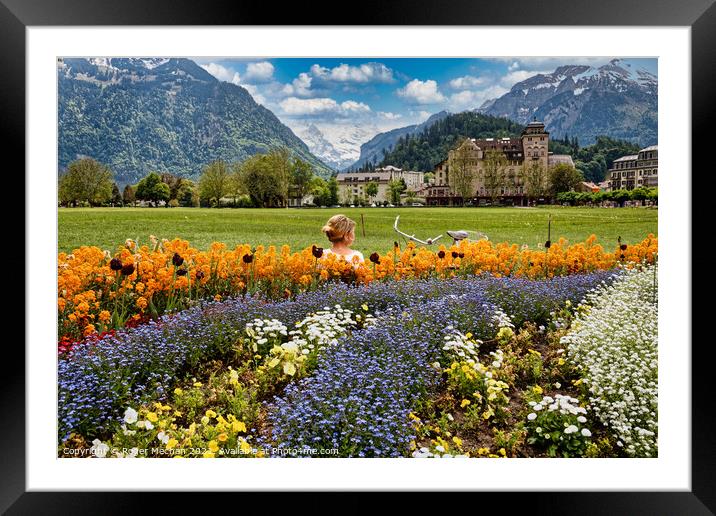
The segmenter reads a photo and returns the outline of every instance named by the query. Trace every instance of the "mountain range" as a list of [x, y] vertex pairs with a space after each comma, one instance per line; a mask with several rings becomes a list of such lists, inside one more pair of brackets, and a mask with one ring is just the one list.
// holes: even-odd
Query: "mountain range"
[[482, 113], [506, 118], [525, 124], [534, 119], [544, 122], [547, 129], [553, 137], [576, 136], [582, 145], [592, 145], [600, 135], [631, 141], [645, 147], [658, 143], [658, 81], [656, 76], [643, 69], [635, 69], [632, 64], [622, 59], [614, 59], [602, 66], [572, 65], [560, 66], [552, 73], [535, 75], [513, 85], [510, 91], [498, 98], [487, 101], [476, 110]]
[[[656, 76], [644, 69], [635, 69], [631, 63], [622, 59], [614, 59], [602, 66], [574, 65], [562, 66], [547, 74], [536, 74], [513, 85], [510, 91], [499, 97], [487, 100], [480, 106], [469, 111], [505, 118], [524, 125], [535, 119], [543, 122], [553, 138], [576, 137], [581, 145], [590, 145], [596, 142], [597, 136], [607, 136], [633, 142], [643, 147], [658, 144], [658, 81]], [[421, 124], [408, 126], [377, 134], [369, 141], [361, 145], [360, 158], [345, 169], [358, 168], [374, 160], [379, 164], [383, 158], [383, 149], [392, 150], [400, 138], [421, 133], [450, 114], [445, 111], [440, 111]]]
[[255, 102], [247, 90], [235, 84], [220, 81], [189, 59], [93, 58], [58, 59], [58, 174], [72, 161], [82, 157], [91, 157], [107, 165], [112, 169], [119, 184], [134, 183], [150, 171], [169, 172], [179, 176], [196, 179], [205, 165], [216, 159], [235, 162], [278, 146], [286, 146], [296, 156], [310, 163], [319, 176], [328, 177], [333, 170], [311, 153], [301, 139], [269, 110]]

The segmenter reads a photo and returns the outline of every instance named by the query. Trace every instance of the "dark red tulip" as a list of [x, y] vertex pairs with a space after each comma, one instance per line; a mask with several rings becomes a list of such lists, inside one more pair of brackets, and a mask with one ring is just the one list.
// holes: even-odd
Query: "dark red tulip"
[[545, 243], [545, 247], [548, 248], [552, 247], [551, 246], [551, 241], [549, 240], [548, 239]]
[[625, 244], [621, 244], [620, 247], [621, 250], [624, 251], [627, 249], [627, 245]]
[[453, 259], [457, 258], [458, 257], [458, 253], [456, 251], [452, 251], [452, 253], [451, 254]]
[[464, 258], [464, 253], [461, 252], [458, 254], [459, 258]]
[[176, 272], [177, 276], [183, 276], [187, 275], [188, 271], [187, 269], [181, 268], [182, 269], [177, 269]]
[[172, 263], [177, 267], [181, 266], [184, 261], [183, 257], [181, 257], [178, 253], [174, 253], [173, 257], [172, 258]]
[[129, 263], [124, 265], [123, 265], [121, 269], [121, 273], [126, 276], [130, 275], [134, 272], [135, 268], [133, 263]]
[[122, 265], [123, 267], [122, 261], [118, 258], [112, 258], [110, 262], [110, 269], [114, 271], [118, 271], [122, 270]]
[[243, 262], [247, 264], [251, 263], [253, 261], [254, 255], [252, 254], [247, 254], [242, 257]]
[[205, 275], [203, 271], [199, 270], [196, 273], [196, 279], [199, 280], [203, 279]]
[[445, 256], [445, 252], [442, 250], [440, 250], [437, 254], [440, 259], [443, 259]]
[[369, 258], [372, 263], [379, 264], [380, 262], [380, 257], [377, 252], [375, 252], [371, 254]]
[[316, 247], [314, 244], [312, 247], [312, 253], [315, 258], [321, 258], [321, 257], [323, 253], [324, 249], [320, 247]]

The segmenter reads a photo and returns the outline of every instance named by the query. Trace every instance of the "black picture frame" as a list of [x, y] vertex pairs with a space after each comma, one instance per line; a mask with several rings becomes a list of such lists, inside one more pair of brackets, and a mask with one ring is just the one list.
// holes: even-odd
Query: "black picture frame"
[[[466, 0], [401, 1], [345, 5], [352, 13], [337, 15], [344, 6], [327, 2], [285, 4], [228, 2], [208, 0], [198, 3], [185, 0], [134, 0], [99, 2], [95, 0], [0, 0], [0, 134], [4, 155], [19, 158], [16, 170], [24, 169], [25, 127], [25, 29], [30, 26], [111, 25], [337, 25], [336, 20], [350, 20], [350, 25], [466, 25], [687, 26], [691, 28], [692, 112], [692, 170], [702, 169], [706, 175], [714, 165], [704, 161], [711, 144], [710, 135], [716, 96], [713, 86], [716, 82], [716, 7], [713, 0], [659, 0], [617, 1], [552, 0], [512, 2], [508, 5]], [[692, 346], [696, 333], [675, 344], [691, 350], [692, 362], [692, 489], [688, 492], [480, 493], [480, 504], [494, 500], [507, 510], [522, 506], [527, 510], [552, 514], [715, 514], [716, 502], [714, 459], [716, 450], [710, 382], [709, 339]], [[25, 354], [14, 339], [6, 338], [5, 366], [0, 408], [3, 419], [1, 463], [0, 510], [9, 514], [100, 514], [147, 508], [147, 503], [160, 497], [163, 512], [185, 509], [186, 497], [174, 492], [155, 495], [147, 493], [25, 492]], [[5, 205], [6, 217], [33, 206], [18, 204], [31, 201], [32, 185], [18, 180], [13, 196], [17, 205]], [[5, 261], [5, 270], [27, 269], [23, 247], [16, 243], [17, 250]], [[685, 248], [685, 260], [691, 260], [692, 268], [705, 267], [706, 252], [699, 256]], [[24, 227], [16, 224], [17, 242], [25, 242]], [[331, 20], [319, 21], [318, 13], [330, 13]], [[692, 222], [697, 222], [695, 198], [692, 203]], [[18, 356], [8, 357], [12, 347]], [[692, 310], [701, 309], [693, 301]], [[219, 502], [212, 494], [212, 505]]]

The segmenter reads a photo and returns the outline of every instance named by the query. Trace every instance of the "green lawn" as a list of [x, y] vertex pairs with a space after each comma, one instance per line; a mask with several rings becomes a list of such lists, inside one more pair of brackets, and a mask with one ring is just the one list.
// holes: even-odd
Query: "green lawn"
[[[272, 245], [289, 244], [293, 250], [313, 245], [328, 246], [329, 242], [319, 230], [331, 215], [342, 213], [357, 221], [355, 249], [367, 253], [390, 250], [393, 241], [403, 241], [392, 229], [396, 215], [400, 215], [400, 229], [421, 239], [444, 235], [440, 243], [451, 244], [451, 239], [445, 234], [445, 230], [483, 231], [493, 242], [505, 241], [533, 246], [546, 240], [548, 215], [552, 214], [552, 241], [564, 236], [571, 242], [584, 241], [590, 234], [596, 234], [601, 244], [615, 245], [619, 235], [626, 244], [640, 241], [650, 233], [657, 234], [657, 210], [645, 208], [588, 208], [541, 207], [537, 208], [369, 208], [291, 209], [111, 208], [59, 208], [58, 213], [59, 232], [58, 251], [70, 252], [81, 245], [93, 245], [112, 250], [130, 237], [146, 244], [150, 234], [169, 239], [177, 237], [188, 240], [195, 247], [205, 250], [211, 242], [220, 241], [232, 246], [241, 243]], [[365, 237], [361, 225], [361, 213], [364, 219]]]

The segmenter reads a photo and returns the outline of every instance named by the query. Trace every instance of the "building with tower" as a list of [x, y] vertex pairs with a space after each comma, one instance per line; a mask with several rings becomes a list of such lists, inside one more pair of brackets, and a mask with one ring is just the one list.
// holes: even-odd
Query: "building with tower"
[[[469, 177], [471, 197], [465, 200], [465, 204], [485, 204], [497, 198], [500, 202], [518, 205], [527, 205], [529, 189], [527, 177], [541, 177], [543, 182], [542, 187], [546, 191], [548, 168], [560, 162], [575, 166], [570, 155], [552, 155], [549, 150], [549, 135], [542, 122], [534, 120], [526, 126], [519, 137], [487, 138], [481, 139], [467, 138], [457, 147], [449, 151], [447, 158], [434, 167], [435, 183], [427, 189], [426, 201], [427, 205], [447, 205], [462, 204], [463, 200], [458, 185], [460, 178]], [[503, 156], [497, 165], [491, 156], [496, 154]]]

